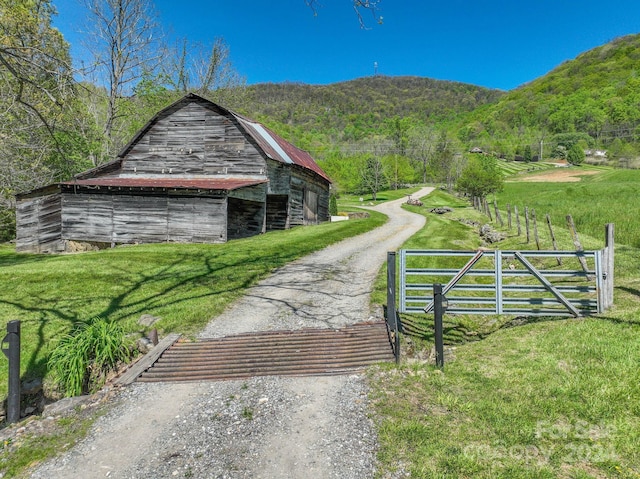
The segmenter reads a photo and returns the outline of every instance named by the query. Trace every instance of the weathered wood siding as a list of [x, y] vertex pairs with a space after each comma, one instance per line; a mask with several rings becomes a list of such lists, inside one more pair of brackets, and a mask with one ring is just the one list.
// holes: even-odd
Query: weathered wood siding
[[214, 243], [221, 243], [227, 241], [226, 206], [226, 198], [176, 197], [171, 197], [168, 203], [168, 235], [169, 241], [177, 242]]
[[265, 215], [266, 211], [264, 202], [256, 202], [240, 200], [235, 198], [228, 198], [227, 233], [228, 240], [237, 239], [253, 236], [265, 232]]
[[266, 175], [266, 162], [262, 155], [241, 131], [233, 120], [195, 101], [184, 104], [179, 104], [174, 108], [165, 112], [134, 144], [124, 157], [122, 175], [137, 175], [141, 176], [156, 175], [172, 175], [253, 176]]
[[289, 195], [291, 187], [291, 173], [289, 165], [284, 164], [273, 160], [268, 160], [267, 162], [268, 190], [268, 195]]
[[288, 209], [289, 197], [285, 195], [267, 195], [266, 229], [267, 231], [278, 230], [283, 230], [289, 228], [289, 214]]
[[17, 229], [16, 242], [16, 250], [20, 252], [47, 253], [60, 252], [64, 250], [61, 231], [61, 197], [59, 193], [26, 199], [18, 201], [16, 208], [16, 225]]
[[239, 189], [233, 190], [228, 192], [228, 196], [233, 198], [240, 199], [257, 202], [266, 202], [266, 184], [254, 185], [256, 186], [244, 187]]
[[146, 195], [77, 193], [79, 194], [63, 194], [62, 231], [62, 239], [79, 241], [125, 243], [193, 242], [217, 243], [226, 241], [226, 198], [221, 197]]
[[[329, 220], [329, 186], [325, 181], [301, 168], [291, 168], [291, 175], [290, 216], [290, 226], [308, 224], [314, 224]], [[315, 194], [316, 208], [316, 220], [309, 220], [305, 221], [305, 210], [304, 212], [306, 190]], [[315, 195], [307, 195], [307, 197], [312, 197]], [[311, 217], [307, 212], [307, 218]]]

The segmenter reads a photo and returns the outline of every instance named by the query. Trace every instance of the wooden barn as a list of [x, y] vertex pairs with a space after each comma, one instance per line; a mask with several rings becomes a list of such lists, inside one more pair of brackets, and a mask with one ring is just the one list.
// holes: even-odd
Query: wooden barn
[[17, 250], [24, 252], [62, 252], [68, 250], [70, 241], [110, 245], [138, 243], [173, 242], [218, 243], [294, 226], [315, 224], [329, 219], [329, 179], [308, 153], [293, 146], [263, 126], [196, 95], [189, 94], [157, 114], [120, 153], [116, 160], [75, 176], [72, 180], [45, 187], [17, 196]]

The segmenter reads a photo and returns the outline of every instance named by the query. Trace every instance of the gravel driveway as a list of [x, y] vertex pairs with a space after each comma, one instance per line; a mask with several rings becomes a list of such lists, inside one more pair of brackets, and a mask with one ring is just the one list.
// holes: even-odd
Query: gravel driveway
[[[90, 434], [72, 450], [38, 468], [31, 477], [36, 478], [195, 478], [369, 478], [375, 474], [376, 431], [367, 415], [367, 386], [362, 375], [319, 377], [262, 377], [241, 381], [146, 384], [136, 383], [122, 391], [108, 413], [96, 421]], [[226, 312], [209, 323], [199, 337], [216, 337], [243, 332], [310, 327], [338, 327], [381, 316], [370, 310], [369, 296], [377, 271], [386, 258], [386, 252], [397, 248], [424, 224], [424, 217], [401, 210], [404, 199], [373, 207], [391, 218], [385, 225], [371, 232], [346, 240], [287, 265], [253, 288]], [[433, 188], [425, 188], [413, 196], [420, 197], [429, 193]]]

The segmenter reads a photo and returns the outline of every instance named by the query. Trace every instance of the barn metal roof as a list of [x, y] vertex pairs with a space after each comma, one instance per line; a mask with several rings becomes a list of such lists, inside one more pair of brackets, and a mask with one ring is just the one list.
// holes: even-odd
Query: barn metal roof
[[253, 186], [265, 183], [268, 180], [252, 179], [216, 179], [200, 178], [196, 179], [172, 177], [173, 178], [132, 178], [110, 177], [95, 177], [97, 178], [80, 179], [59, 183], [62, 185], [76, 186], [99, 187], [151, 188], [186, 189], [195, 189], [218, 190], [230, 191], [245, 187]]
[[294, 164], [314, 172], [329, 182], [332, 182], [325, 172], [318, 166], [309, 153], [296, 147], [279, 136], [261, 124], [250, 120], [239, 115], [233, 112], [230, 112], [239, 122], [248, 134], [254, 139], [269, 158], [288, 164]]

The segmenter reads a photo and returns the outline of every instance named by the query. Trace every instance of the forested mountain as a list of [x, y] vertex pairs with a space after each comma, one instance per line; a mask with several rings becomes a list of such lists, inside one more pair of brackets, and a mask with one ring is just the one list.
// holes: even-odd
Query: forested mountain
[[499, 91], [462, 83], [407, 76], [401, 77], [373, 76], [327, 85], [311, 85], [299, 83], [259, 84], [247, 87], [248, 94], [240, 108], [256, 116], [266, 118], [270, 121], [333, 134], [346, 141], [360, 139], [378, 130], [384, 121], [394, 117], [408, 118], [425, 123], [436, 123], [458, 117], [460, 113], [472, 111], [482, 105], [495, 102], [505, 93]]
[[231, 106], [266, 123], [288, 139], [322, 157], [332, 149], [349, 150], [348, 146], [358, 142], [357, 151], [367, 150], [361, 144], [375, 137], [392, 135], [394, 119], [400, 118], [412, 128], [433, 128], [458, 141], [457, 150], [462, 151], [475, 146], [509, 159], [528, 150], [538, 154], [543, 147], [543, 158], [558, 155], [578, 142], [585, 148], [600, 148], [609, 150], [609, 159], [636, 157], [640, 120], [640, 34], [625, 36], [581, 54], [577, 58], [564, 63], [545, 75], [509, 92], [488, 89], [467, 84], [414, 77], [373, 76], [335, 84], [318, 86], [296, 83], [260, 84], [247, 87], [247, 95], [238, 103]]
[[611, 42], [581, 54], [575, 59], [562, 64], [547, 74], [506, 94], [494, 104], [482, 107], [471, 113], [458, 124], [460, 128], [459, 138], [468, 144], [476, 143], [502, 151], [514, 146], [514, 142], [519, 140], [521, 144], [535, 143], [544, 138], [553, 140], [554, 136], [561, 135], [582, 139], [586, 146], [610, 148], [614, 155], [622, 153], [633, 154], [634, 150], [630, 145], [638, 139], [637, 127], [640, 123], [640, 34], [635, 34], [615, 39]]

